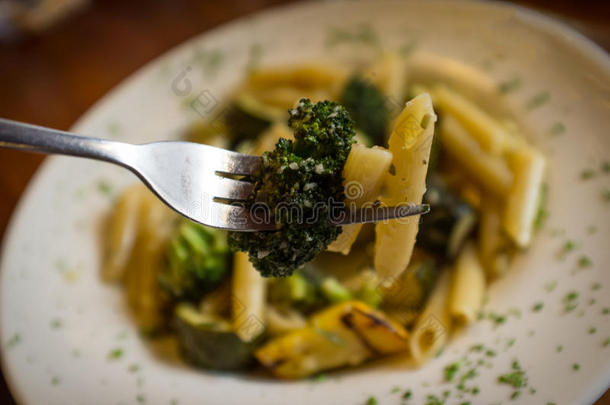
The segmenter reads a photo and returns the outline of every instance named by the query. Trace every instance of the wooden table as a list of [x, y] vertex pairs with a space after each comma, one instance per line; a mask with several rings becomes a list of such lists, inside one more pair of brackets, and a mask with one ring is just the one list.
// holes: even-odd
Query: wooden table
[[[219, 2], [198, 0], [129, 0], [107, 0], [96, 2], [70, 19], [39, 36], [11, 45], [0, 45], [0, 116], [65, 130], [98, 99], [132, 72], [172, 47], [199, 33], [240, 16], [287, 1], [283, 0], [236, 0]], [[610, 50], [610, 9], [601, 2], [597, 5], [584, 6], [577, 0], [537, 0], [520, 2], [560, 17]], [[41, 156], [0, 149], [0, 237], [2, 237], [13, 209], [30, 178], [43, 160]], [[0, 404], [14, 404], [2, 378], [0, 381]], [[606, 394], [597, 404], [610, 404], [610, 394]]]

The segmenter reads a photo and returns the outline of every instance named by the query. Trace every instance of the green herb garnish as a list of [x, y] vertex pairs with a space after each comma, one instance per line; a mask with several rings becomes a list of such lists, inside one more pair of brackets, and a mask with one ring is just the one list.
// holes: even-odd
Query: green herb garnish
[[108, 355], [107, 357], [109, 360], [113, 360], [120, 359], [123, 355], [123, 350], [120, 348], [116, 348], [112, 350], [111, 350]]
[[551, 134], [554, 136], [556, 136], [564, 133], [565, 131], [565, 126], [561, 122], [558, 122], [554, 123], [550, 130]]
[[550, 99], [550, 93], [547, 91], [543, 91], [539, 93], [530, 98], [526, 104], [526, 108], [530, 110], [532, 110], [541, 106], [548, 102]]

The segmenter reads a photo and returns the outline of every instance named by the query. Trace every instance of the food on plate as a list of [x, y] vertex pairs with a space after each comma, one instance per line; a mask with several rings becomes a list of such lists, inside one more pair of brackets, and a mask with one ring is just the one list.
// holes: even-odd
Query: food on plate
[[[512, 258], [532, 245], [544, 198], [545, 156], [501, 116], [489, 110], [487, 102], [478, 101], [474, 87], [482, 74], [448, 63], [444, 69], [438, 57], [414, 57], [410, 62], [390, 53], [363, 65], [306, 63], [294, 66], [273, 66], [249, 71], [246, 78], [227, 99], [226, 115], [193, 125], [189, 139], [263, 156], [263, 165], [251, 179], [255, 188], [245, 204], [252, 209], [261, 203], [280, 226], [276, 231], [230, 234], [181, 219], [141, 186], [128, 187], [119, 197], [106, 224], [104, 280], [124, 285], [129, 306], [139, 327], [150, 336], [174, 334], [185, 361], [199, 368], [229, 370], [265, 369], [269, 375], [283, 379], [303, 378], [328, 370], [356, 366], [372, 359], [396, 356], [409, 357], [418, 365], [437, 354], [457, 331], [477, 321], [489, 283], [508, 272]], [[329, 222], [330, 200], [350, 209], [376, 204], [428, 203], [432, 208], [428, 216], [338, 227]]]

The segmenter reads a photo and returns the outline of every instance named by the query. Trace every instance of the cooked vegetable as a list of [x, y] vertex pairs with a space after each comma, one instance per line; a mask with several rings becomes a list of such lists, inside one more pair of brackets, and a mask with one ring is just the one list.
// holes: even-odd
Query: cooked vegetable
[[230, 244], [235, 249], [247, 252], [254, 266], [266, 277], [272, 276], [277, 277], [287, 276], [321, 252], [338, 236], [341, 230], [329, 221], [330, 206], [329, 201], [342, 202], [344, 197], [341, 173], [352, 146], [354, 133], [353, 124], [347, 112], [337, 103], [325, 101], [314, 104], [304, 98], [295, 109], [290, 110], [289, 126], [294, 130], [295, 142], [280, 138], [274, 150], [263, 155], [263, 164], [254, 177], [255, 184], [253, 193], [247, 204], [269, 207], [273, 219], [281, 226], [279, 230], [266, 232], [230, 232]]
[[352, 299], [352, 295], [348, 289], [346, 288], [333, 277], [328, 277], [321, 283], [321, 289], [322, 293], [325, 297], [330, 303], [337, 303], [345, 301]]
[[268, 297], [271, 303], [283, 308], [292, 307], [306, 314], [321, 307], [326, 303], [319, 290], [319, 286], [303, 274], [301, 270], [297, 270], [291, 276], [270, 280]]
[[301, 378], [325, 370], [350, 365], [355, 365], [371, 358], [404, 351], [407, 349], [408, 333], [403, 328], [386, 317], [383, 313], [374, 310], [361, 302], [347, 301], [333, 306], [315, 315], [310, 319], [309, 326], [274, 339], [256, 351], [255, 357], [278, 378]]
[[182, 220], [174, 236], [169, 242], [166, 254], [167, 264], [159, 276], [159, 282], [161, 286], [174, 300], [198, 300], [206, 293], [214, 289], [230, 272], [232, 256], [227, 243], [225, 232], [197, 224], [188, 220]]
[[224, 117], [224, 121], [234, 145], [242, 141], [255, 138], [269, 128], [273, 122], [282, 118], [281, 110], [263, 104], [250, 94], [245, 92], [238, 95], [227, 109], [226, 115]]
[[390, 113], [386, 97], [381, 90], [368, 80], [359, 75], [355, 75], [348, 80], [343, 91], [340, 98], [340, 102], [347, 110], [354, 121], [356, 128], [361, 129], [364, 133], [370, 137], [375, 145], [385, 145], [386, 143], [388, 121]]
[[234, 268], [232, 282], [232, 316], [233, 328], [238, 336], [244, 341], [248, 342], [253, 340], [264, 332], [265, 327], [264, 320], [264, 315], [266, 292], [266, 280], [257, 272], [249, 261], [247, 255], [242, 252], [236, 252], [234, 259]]
[[176, 306], [174, 310], [174, 326], [184, 359], [196, 366], [209, 369], [228, 370], [234, 370], [246, 368], [253, 362], [253, 352], [260, 343], [260, 339], [249, 342], [245, 342], [233, 331], [229, 322], [211, 315], [203, 314], [190, 304], [183, 303]]
[[477, 219], [476, 214], [472, 207], [458, 196], [452, 193], [438, 176], [430, 176], [427, 183], [428, 188], [424, 196], [423, 202], [431, 205], [430, 213], [423, 217], [419, 228], [418, 241], [420, 247], [448, 259], [454, 259], [467, 237], [471, 234], [475, 227]]
[[[392, 154], [384, 148], [378, 147], [368, 148], [358, 144], [354, 144], [343, 169], [344, 185], [346, 194], [345, 199], [345, 204], [348, 209], [359, 208], [365, 204], [374, 202], [379, 196], [382, 184], [390, 166], [392, 159]], [[348, 254], [362, 227], [362, 224], [353, 224], [342, 227], [342, 232], [335, 241], [328, 246], [328, 250], [332, 252], [340, 252], [344, 254]]]
[[[426, 190], [425, 183], [428, 166], [427, 165], [434, 133], [434, 124], [436, 120], [430, 97], [426, 94], [422, 94], [407, 103], [401, 114], [397, 117], [392, 134], [389, 140], [389, 149], [393, 156], [392, 164], [395, 170], [386, 174], [385, 183], [386, 192], [382, 202], [390, 206], [395, 206], [408, 203], [419, 204]], [[393, 279], [406, 269], [411, 257], [418, 229], [419, 217], [411, 217], [404, 219], [376, 223], [375, 259], [375, 267], [382, 279]]]

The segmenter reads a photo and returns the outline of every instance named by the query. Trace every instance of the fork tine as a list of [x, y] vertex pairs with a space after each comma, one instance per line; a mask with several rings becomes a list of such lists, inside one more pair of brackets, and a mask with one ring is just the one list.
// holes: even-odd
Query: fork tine
[[414, 205], [416, 204], [409, 204], [390, 207], [369, 207], [357, 209], [353, 211], [345, 211], [341, 213], [335, 218], [330, 219], [332, 223], [338, 226], [359, 223], [367, 223], [376, 222], [394, 219], [399, 219], [412, 216], [425, 214], [430, 211], [430, 206], [427, 204]]
[[225, 151], [226, 153], [225, 158], [222, 163], [222, 166], [216, 170], [218, 173], [236, 175], [252, 175], [261, 164], [261, 157], [259, 156], [250, 155], [229, 151]]
[[215, 197], [218, 198], [234, 200], [246, 200], [248, 196], [252, 193], [253, 187], [253, 183], [224, 177], [217, 177], [214, 189]]
[[216, 202], [212, 202], [209, 211], [209, 218], [202, 218], [202, 221], [197, 221], [206, 225], [227, 230], [236, 231], [261, 231], [278, 229], [274, 223], [265, 222], [262, 218], [258, 220], [250, 215], [249, 209], [238, 205], [230, 205]]

